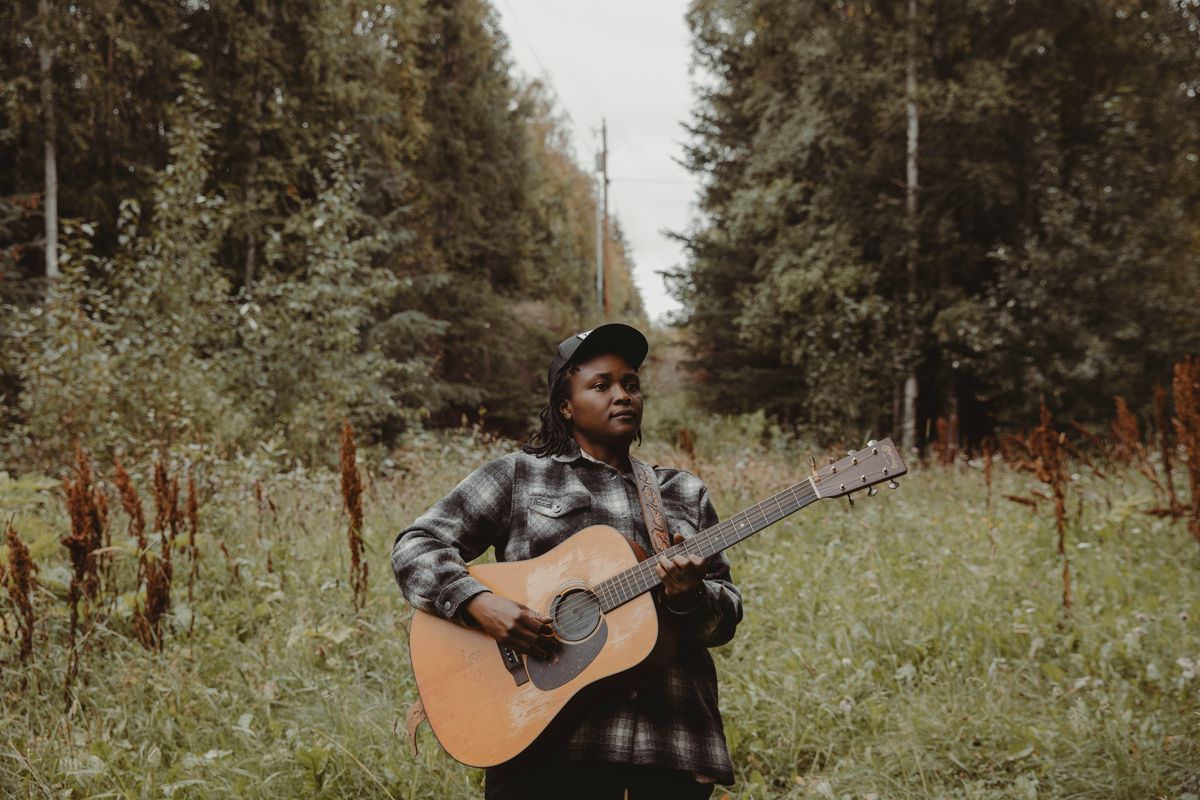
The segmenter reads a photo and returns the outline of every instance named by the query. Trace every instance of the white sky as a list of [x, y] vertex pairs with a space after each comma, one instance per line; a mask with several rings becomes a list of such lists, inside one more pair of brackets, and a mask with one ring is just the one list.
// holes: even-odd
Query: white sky
[[607, 119], [610, 181], [609, 211], [615, 213], [631, 246], [636, 280], [652, 322], [677, 307], [657, 272], [683, 264], [682, 248], [662, 234], [663, 230], [685, 231], [699, 183], [672, 159], [683, 158], [682, 144], [688, 137], [681, 124], [688, 119], [691, 102], [689, 38], [684, 19], [686, 0], [492, 0], [509, 40], [511, 53], [520, 71], [541, 78], [553, 88], [572, 125], [578, 163], [591, 173], [599, 143], [600, 118]]

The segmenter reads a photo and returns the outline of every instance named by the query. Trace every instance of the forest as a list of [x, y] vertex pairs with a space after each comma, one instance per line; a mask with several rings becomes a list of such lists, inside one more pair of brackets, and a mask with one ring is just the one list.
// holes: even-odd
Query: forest
[[[638, 457], [700, 476], [723, 520], [871, 441], [892, 436], [909, 465], [896, 490], [821, 502], [729, 552], [747, 614], [732, 642], [712, 650], [736, 784], [715, 789], [714, 799], [1200, 798], [1200, 96], [1200, 4], [1195, 0], [691, 0], [684, 13], [695, 81], [678, 157], [698, 179], [692, 223], [669, 233], [686, 254], [663, 274], [680, 310], [652, 319], [635, 282], [638, 254], [602, 201], [549, 79], [522, 75], [490, 0], [18, 0], [0, 7], [0, 789], [3, 797], [480, 797], [484, 773], [453, 761], [426, 727], [405, 733], [416, 691], [407, 643], [413, 613], [388, 573], [393, 537], [473, 469], [527, 442], [546, 398], [546, 362], [564, 336], [613, 321], [637, 325], [651, 340]], [[606, 293], [596, 296], [596, 251], [603, 252]]]
[[[491, 8], [481, 2], [434, 2], [405, 6], [327, 1], [195, 4], [165, 1], [131, 5], [114, 1], [76, 4], [16, 3], [4, 9], [0, 248], [4, 307], [0, 390], [5, 460], [48, 465], [80, 445], [109, 455], [120, 448], [216, 442], [226, 456], [267, 443], [309, 464], [347, 417], [376, 441], [391, 444], [402, 431], [483, 419], [495, 430], [523, 434], [541, 393], [546, 347], [594, 321], [595, 215], [590, 176], [573, 162], [550, 93], [538, 83], [517, 83]], [[644, 317], [616, 220], [609, 229], [609, 313], [636, 322]]]

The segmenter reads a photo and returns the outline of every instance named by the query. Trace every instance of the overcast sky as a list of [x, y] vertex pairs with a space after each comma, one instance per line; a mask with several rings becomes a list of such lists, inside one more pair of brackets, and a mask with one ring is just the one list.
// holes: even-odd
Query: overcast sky
[[688, 34], [684, 19], [688, 0], [492, 0], [501, 19], [517, 67], [528, 75], [541, 75], [553, 88], [572, 125], [578, 162], [590, 172], [593, 167], [601, 118], [607, 119], [610, 185], [609, 208], [617, 216], [632, 247], [635, 277], [651, 321], [678, 307], [657, 272], [682, 264], [683, 251], [661, 231], [684, 231], [689, 221], [698, 183], [674, 160], [682, 158], [682, 143], [688, 137], [681, 125], [688, 118], [691, 101]]

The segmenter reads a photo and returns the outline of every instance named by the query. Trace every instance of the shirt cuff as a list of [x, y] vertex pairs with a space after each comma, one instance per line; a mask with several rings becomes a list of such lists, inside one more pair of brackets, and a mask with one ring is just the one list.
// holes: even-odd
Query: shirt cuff
[[435, 600], [436, 613], [446, 619], [456, 619], [465, 621], [466, 616], [460, 613], [461, 607], [471, 598], [483, 592], [491, 591], [488, 587], [470, 575], [466, 575], [456, 580], [444, 588]]
[[702, 582], [698, 590], [693, 597], [691, 604], [682, 609], [678, 609], [672, 606], [671, 602], [664, 597], [663, 605], [671, 615], [684, 620], [697, 616], [697, 613], [707, 605], [708, 593], [708, 589], [707, 582]]

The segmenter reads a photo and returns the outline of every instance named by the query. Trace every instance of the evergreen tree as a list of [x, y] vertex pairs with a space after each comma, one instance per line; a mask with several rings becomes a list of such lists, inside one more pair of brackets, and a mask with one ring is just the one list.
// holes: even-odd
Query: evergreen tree
[[898, 428], [899, 388], [910, 369], [918, 375], [920, 429], [936, 416], [960, 413], [969, 436], [1031, 420], [1040, 394], [1072, 417], [1092, 420], [1105, 413], [1113, 390], [1147, 401], [1155, 376], [1165, 375], [1170, 361], [1200, 344], [1195, 304], [1181, 301], [1180, 285], [1196, 288], [1192, 219], [1198, 197], [1191, 154], [1197, 145], [1195, 11], [1175, 4], [1070, 3], [1051, 6], [992, 2], [916, 3], [916, 60], [920, 127], [918, 213], [914, 232], [905, 209], [907, 4], [699, 1], [689, 12], [698, 63], [716, 78], [698, 100], [689, 166], [707, 176], [698, 222], [686, 236], [691, 259], [675, 283], [691, 323], [709, 347], [705, 399], [716, 408], [762, 408], [813, 430], [846, 437]]

